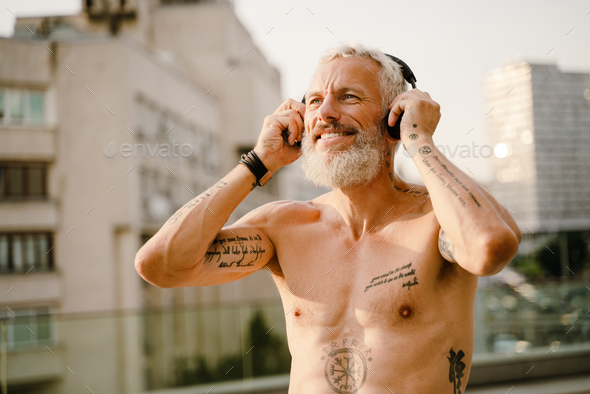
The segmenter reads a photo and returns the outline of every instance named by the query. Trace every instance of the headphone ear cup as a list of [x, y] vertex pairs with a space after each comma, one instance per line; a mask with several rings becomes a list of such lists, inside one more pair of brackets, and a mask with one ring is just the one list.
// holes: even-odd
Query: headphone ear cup
[[387, 123], [388, 116], [386, 116], [385, 121], [386, 126], [388, 132], [391, 137], [397, 140], [401, 140], [400, 129], [401, 123], [403, 115], [403, 111], [398, 118], [394, 126], [389, 126], [388, 121]]

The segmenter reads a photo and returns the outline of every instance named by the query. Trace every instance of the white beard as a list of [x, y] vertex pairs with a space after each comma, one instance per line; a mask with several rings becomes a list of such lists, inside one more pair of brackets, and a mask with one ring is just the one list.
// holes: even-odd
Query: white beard
[[372, 126], [367, 131], [337, 124], [332, 129], [336, 131], [342, 130], [355, 131], [354, 144], [348, 147], [343, 143], [334, 145], [322, 152], [318, 152], [314, 149], [313, 140], [309, 133], [304, 133], [302, 140], [302, 146], [301, 167], [309, 181], [318, 186], [324, 186], [343, 189], [366, 184], [372, 181], [382, 169], [385, 164], [385, 149], [383, 145], [384, 128]]

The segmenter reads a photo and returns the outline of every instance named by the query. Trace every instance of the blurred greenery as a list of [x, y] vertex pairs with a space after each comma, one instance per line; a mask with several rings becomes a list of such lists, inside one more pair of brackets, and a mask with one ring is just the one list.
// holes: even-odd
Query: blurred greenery
[[511, 267], [517, 271], [522, 274], [530, 281], [535, 281], [544, 276], [543, 268], [540, 261], [533, 256], [527, 255], [518, 254], [511, 262]]
[[244, 379], [244, 359], [251, 360], [251, 377], [258, 377], [286, 373], [290, 372], [291, 359], [287, 345], [280, 335], [273, 332], [266, 320], [263, 310], [255, 310], [249, 322], [246, 337], [251, 340], [247, 347], [250, 351], [241, 351], [221, 356], [216, 363], [209, 362], [205, 355], [200, 354], [192, 357], [180, 357], [175, 360], [175, 366], [176, 375], [174, 386], [183, 386], [231, 380]]
[[[533, 253], [523, 254], [519, 253], [511, 262], [511, 267], [526, 277], [530, 281], [537, 282], [544, 279], [559, 278], [563, 275], [561, 261], [560, 235], [565, 234], [567, 238], [567, 266], [575, 273], [581, 273], [590, 271], [590, 257], [588, 252], [590, 240], [590, 233], [587, 231], [570, 231], [559, 234], [555, 234], [547, 239], [548, 240], [537, 246]], [[567, 277], [570, 272], [565, 272]]]

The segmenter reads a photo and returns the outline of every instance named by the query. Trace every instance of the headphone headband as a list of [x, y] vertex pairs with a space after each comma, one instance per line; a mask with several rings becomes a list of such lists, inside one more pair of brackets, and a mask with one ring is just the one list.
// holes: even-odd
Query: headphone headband
[[[399, 65], [401, 66], [401, 70], [404, 78], [407, 82], [411, 84], [414, 89], [416, 88], [416, 82], [417, 80], [414, 74], [410, 68], [405, 62], [398, 58], [389, 54], [386, 53], [384, 54]], [[302, 100], [300, 101], [304, 104], [306, 103], [305, 100], [305, 95], [304, 95]]]
[[398, 58], [389, 54], [385, 53], [385, 55], [401, 66], [403, 75], [405, 80], [412, 85], [412, 88], [416, 89], [416, 82], [417, 80], [414, 74], [410, 68], [405, 62]]

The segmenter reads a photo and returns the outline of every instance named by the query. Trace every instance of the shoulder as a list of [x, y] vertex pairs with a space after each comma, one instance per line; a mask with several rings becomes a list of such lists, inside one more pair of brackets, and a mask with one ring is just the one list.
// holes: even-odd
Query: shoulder
[[317, 220], [321, 214], [321, 210], [316, 200], [306, 201], [281, 200], [268, 203], [257, 208], [251, 211], [235, 223], [238, 224], [245, 224], [257, 227], [261, 227], [270, 228], [285, 225], [291, 225], [299, 223]]
[[420, 184], [405, 182], [405, 185], [394, 185], [395, 190], [403, 196], [405, 203], [407, 203], [410, 208], [410, 212], [424, 214], [433, 213], [433, 207], [431, 201], [429, 192], [426, 186]]

